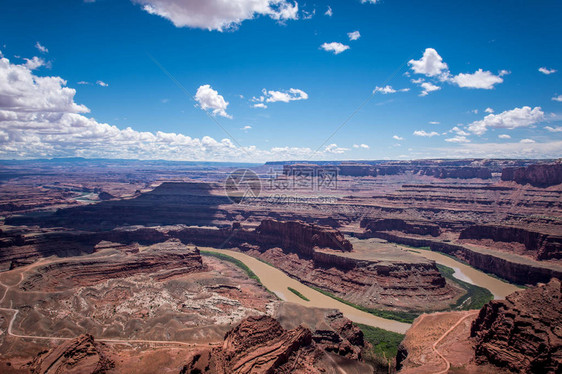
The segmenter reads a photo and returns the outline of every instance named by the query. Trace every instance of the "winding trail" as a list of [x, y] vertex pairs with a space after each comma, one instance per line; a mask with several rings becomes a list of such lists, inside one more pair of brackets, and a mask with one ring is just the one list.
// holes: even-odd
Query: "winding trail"
[[[118, 339], [96, 338], [95, 341], [111, 344], [145, 344], [168, 345], [177, 345], [189, 347], [208, 347], [220, 343], [190, 343], [179, 341], [166, 341], [137, 339]], [[0, 311], [3, 311], [13, 313], [12, 317], [8, 325], [7, 333], [10, 337], [25, 339], [66, 341], [76, 339], [69, 337], [56, 337], [48, 336], [26, 335], [17, 334], [13, 332], [13, 326], [20, 309], [0, 307]], [[23, 271], [19, 273], [20, 279], [16, 284], [9, 286], [0, 281], [0, 286], [4, 287], [4, 294], [0, 300], [0, 304], [3, 302], [9, 290], [20, 285], [24, 278]], [[32, 266], [25, 270], [26, 272], [34, 267]]]
[[[437, 349], [437, 345], [450, 333], [466, 319], [479, 313], [479, 311], [474, 311], [463, 316], [441, 336], [438, 340], [434, 342], [432, 346], [432, 350], [443, 360], [446, 365], [446, 369], [443, 370], [435, 374], [445, 374], [449, 371], [451, 366], [450, 361], [445, 358], [443, 354], [440, 353]], [[420, 323], [426, 315], [424, 314], [420, 320]]]

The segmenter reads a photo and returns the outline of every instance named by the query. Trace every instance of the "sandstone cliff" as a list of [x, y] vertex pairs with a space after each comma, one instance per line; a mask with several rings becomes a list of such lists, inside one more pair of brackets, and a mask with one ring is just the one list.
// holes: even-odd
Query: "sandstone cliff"
[[360, 227], [365, 229], [365, 231], [375, 232], [378, 231], [399, 231], [412, 234], [423, 235], [439, 236], [441, 231], [438, 225], [425, 221], [418, 221], [398, 219], [393, 219], [389, 218], [383, 219], [364, 218], [360, 223]]
[[546, 187], [561, 184], [562, 182], [562, 162], [558, 162], [549, 164], [536, 164], [518, 168], [506, 168], [502, 170], [501, 180], [505, 181], [514, 181], [519, 184], [530, 184], [539, 187]]
[[528, 373], [562, 373], [562, 306], [561, 281], [554, 279], [547, 283], [509, 295], [505, 300], [494, 300], [487, 304], [480, 312], [479, 316], [473, 323], [470, 335], [476, 339], [476, 355], [477, 361], [484, 363], [488, 362], [499, 367], [507, 368], [513, 372]]
[[334, 249], [340, 251], [351, 251], [352, 247], [351, 243], [345, 239], [342, 233], [336, 229], [324, 226], [320, 226], [297, 221], [291, 221], [285, 222], [268, 219], [264, 219], [254, 232], [258, 235], [256, 239], [259, 243], [275, 246], [278, 246], [290, 250], [297, 250], [308, 255], [312, 255], [315, 247]]
[[535, 253], [535, 258], [539, 260], [558, 259], [562, 258], [562, 235], [552, 235], [522, 228], [497, 225], [474, 225], [462, 230], [459, 239], [489, 239], [501, 242], [517, 242], [525, 245], [526, 249]]

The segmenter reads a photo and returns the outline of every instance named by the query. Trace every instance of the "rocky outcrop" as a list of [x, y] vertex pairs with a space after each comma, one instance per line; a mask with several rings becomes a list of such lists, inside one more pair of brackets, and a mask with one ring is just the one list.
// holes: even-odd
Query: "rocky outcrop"
[[64, 373], [77, 374], [100, 374], [105, 373], [114, 367], [114, 362], [107, 358], [103, 351], [103, 344], [97, 343], [91, 335], [82, 335], [77, 338], [68, 341], [48, 351], [41, 352], [33, 361], [30, 368], [31, 373], [36, 374], [60, 374]]
[[538, 187], [547, 187], [560, 184], [562, 183], [562, 161], [555, 162], [557, 163], [543, 164], [534, 164], [526, 167], [514, 168], [506, 168], [502, 170], [501, 180], [505, 181], [514, 181], [519, 184], [529, 184]]
[[559, 259], [562, 258], [562, 235], [551, 235], [522, 228], [497, 225], [473, 225], [461, 231], [459, 239], [489, 239], [501, 242], [517, 242], [525, 245], [526, 249], [534, 252], [537, 260]]
[[98, 194], [98, 198], [103, 201], [108, 200], [115, 199], [115, 196], [114, 196], [107, 192], [103, 191]]
[[311, 330], [302, 325], [292, 330], [286, 330], [273, 318], [266, 316], [249, 317], [227, 333], [222, 346], [198, 352], [191, 359], [182, 369], [180, 373], [209, 373], [218, 374], [237, 373], [241, 374], [252, 373], [320, 373], [333, 370], [333, 365], [327, 365], [323, 359], [327, 354], [314, 343]]
[[509, 295], [505, 300], [494, 300], [484, 306], [472, 326], [471, 335], [476, 340], [476, 357], [478, 362], [485, 362], [520, 373], [562, 373], [562, 303], [561, 284], [559, 280], [554, 279], [547, 284], [544, 284]]
[[338, 311], [334, 311], [326, 315], [326, 328], [322, 328], [322, 324], [316, 328], [313, 334], [313, 340], [323, 349], [328, 352], [333, 352], [339, 355], [352, 359], [361, 359], [361, 351], [365, 344], [363, 333], [352, 321], [344, 317], [342, 313]]
[[347, 252], [352, 250], [352, 245], [339, 230], [324, 226], [320, 226], [299, 221], [293, 221], [283, 222], [265, 218], [255, 230], [257, 242], [268, 245], [281, 247], [290, 250], [297, 250], [306, 255], [312, 256], [314, 247], [325, 248], [329, 248], [340, 251]]
[[492, 178], [492, 174], [490, 169], [486, 167], [423, 167], [414, 169], [415, 174], [431, 176], [441, 179], [450, 178], [464, 179], [477, 178], [484, 179], [488, 179]]
[[364, 218], [360, 223], [360, 227], [365, 229], [365, 231], [373, 232], [382, 231], [400, 231], [402, 232], [420, 235], [430, 235], [435, 237], [440, 235], [440, 229], [438, 225], [424, 221], [418, 221], [386, 218], [382, 219]]

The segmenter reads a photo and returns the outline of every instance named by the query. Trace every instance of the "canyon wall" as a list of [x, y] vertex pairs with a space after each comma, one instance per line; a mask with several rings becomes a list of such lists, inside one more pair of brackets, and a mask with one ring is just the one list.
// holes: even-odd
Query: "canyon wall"
[[511, 282], [518, 284], [535, 284], [541, 282], [548, 282], [552, 277], [562, 278], [562, 272], [546, 267], [540, 267], [524, 263], [509, 261], [503, 258], [484, 253], [479, 252], [461, 245], [453, 244], [435, 240], [409, 237], [405, 237], [387, 232], [374, 232], [357, 236], [362, 238], [375, 237], [387, 240], [391, 242], [417, 247], [428, 247], [432, 250], [454, 256], [461, 260], [478, 269], [498, 276]]
[[431, 167], [423, 167], [414, 169], [415, 174], [430, 176], [441, 179], [449, 178], [466, 179], [477, 178], [484, 179], [488, 179], [492, 178], [492, 173], [490, 169], [486, 167], [472, 167], [468, 166], [460, 167]]
[[525, 167], [513, 168], [506, 168], [502, 170], [501, 180], [505, 181], [514, 181], [519, 184], [530, 184], [539, 187], [546, 187], [561, 184], [562, 182], [562, 162], [559, 161], [555, 163], [545, 164], [536, 164]]
[[517, 242], [525, 245], [528, 251], [536, 252], [536, 260], [562, 259], [562, 235], [552, 235], [522, 228], [497, 225], [473, 225], [461, 231], [459, 239], [491, 239], [495, 241], [508, 242]]
[[262, 244], [281, 247], [287, 249], [296, 249], [305, 254], [312, 255], [314, 247], [329, 248], [340, 251], [348, 252], [352, 250], [352, 245], [339, 230], [324, 226], [320, 226], [297, 221], [282, 222], [270, 219], [264, 219], [255, 231], [257, 235], [256, 241]]
[[377, 219], [371, 218], [363, 218], [360, 223], [360, 227], [366, 229], [364, 230], [373, 232], [378, 231], [394, 231], [394, 230], [412, 234], [423, 235], [439, 236], [441, 231], [438, 225], [425, 221], [420, 221], [385, 218]]

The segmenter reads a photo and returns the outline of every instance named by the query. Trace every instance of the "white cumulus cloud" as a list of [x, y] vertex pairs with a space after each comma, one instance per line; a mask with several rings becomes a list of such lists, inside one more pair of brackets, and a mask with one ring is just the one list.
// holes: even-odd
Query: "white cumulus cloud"
[[[434, 79], [456, 85], [463, 88], [492, 89], [495, 85], [503, 82], [502, 76], [509, 74], [508, 70], [502, 70], [496, 75], [490, 72], [479, 69], [473, 73], [461, 73], [457, 75], [452, 75], [447, 64], [434, 48], [426, 48], [422, 57], [418, 60], [411, 59], [408, 63], [413, 72], [417, 74], [421, 74]], [[423, 90], [421, 96], [425, 96], [431, 90]]]
[[218, 91], [215, 90], [208, 84], [199, 87], [196, 93], [195, 98], [201, 108], [206, 111], [209, 110], [211, 111], [213, 115], [219, 115], [228, 118], [232, 118], [226, 111], [229, 104], [222, 95], [218, 94]]
[[33, 70], [34, 70], [42, 66], [46, 66], [46, 63], [43, 59], [36, 56], [34, 56], [34, 57], [30, 59], [26, 58], [25, 59], [26, 62], [25, 65], [28, 69]]
[[467, 127], [469, 131], [477, 135], [481, 135], [485, 133], [488, 128], [493, 128], [514, 129], [522, 127], [529, 127], [543, 120], [544, 118], [544, 113], [540, 107], [532, 108], [528, 106], [523, 106], [523, 107], [510, 110], [497, 114], [490, 114], [486, 116], [481, 120], [473, 122]]
[[377, 93], [388, 94], [399, 92], [406, 92], [410, 90], [409, 88], [397, 89], [399, 90], [394, 89], [392, 86], [388, 85], [387, 85], [383, 87], [376, 86], [376, 87], [373, 91], [373, 93]]
[[404, 139], [404, 138], [397, 135], [393, 135], [393, 139], [398, 140], [399, 140], [399, 141]]
[[366, 144], [355, 144], [354, 143], [353, 148], [358, 148], [367, 149], [371, 148]]
[[511, 136], [507, 134], [501, 134], [497, 136], [499, 137], [497, 138], [504, 139], [511, 139]]
[[531, 139], [523, 139], [519, 141], [521, 142], [519, 143], [528, 144], [536, 143], [537, 142]]
[[422, 74], [431, 77], [436, 77], [441, 75], [448, 74], [448, 65], [443, 61], [442, 57], [438, 54], [436, 50], [432, 48], [426, 48], [421, 59], [417, 60], [412, 59], [408, 63], [413, 71], [418, 74]]
[[541, 67], [537, 70], [540, 72], [546, 75], [549, 75], [557, 72], [557, 70], [555, 69], [550, 69], [545, 67]]
[[267, 108], [264, 102], [270, 103], [279, 102], [283, 102], [287, 103], [291, 101], [308, 100], [308, 94], [304, 91], [300, 89], [291, 88], [287, 90], [280, 91], [272, 90], [268, 90], [264, 88], [262, 91], [262, 95], [258, 97], [253, 97], [252, 101], [258, 103], [253, 105], [256, 108]]
[[430, 82], [426, 82], [425, 80], [420, 78], [421, 79], [414, 79], [413, 78], [412, 83], [418, 84], [422, 89], [422, 91], [419, 96], [426, 96], [431, 92], [436, 91], [441, 89], [441, 87], [434, 84]]
[[106, 87], [110, 86], [106, 83], [100, 80], [96, 81], [96, 84], [102, 87]]
[[331, 17], [333, 14], [332, 8], [329, 6], [328, 5], [326, 12], [324, 14], [327, 16]]
[[327, 146], [326, 146], [324, 150], [324, 152], [328, 153], [337, 154], [341, 154], [345, 153], [348, 149], [347, 148], [339, 147], [338, 148], [337, 144], [331, 144]]
[[562, 126], [553, 127], [549, 126], [545, 126], [545, 129], [550, 132], [562, 132]]
[[261, 15], [267, 16], [280, 21], [298, 19], [298, 3], [285, 0], [132, 0], [141, 5], [146, 12], [163, 17], [169, 20], [177, 27], [188, 27], [222, 31], [235, 28], [245, 21]]
[[475, 73], [469, 74], [461, 73], [449, 79], [460, 87], [468, 88], [485, 89], [493, 89], [495, 84], [503, 83], [503, 79], [499, 76], [497, 76], [488, 71], [483, 71], [482, 69], [478, 69]]
[[445, 139], [446, 142], [457, 143], [467, 143], [471, 141], [465, 137], [467, 136], [458, 135], [457, 136], [453, 136], [455, 137]]
[[329, 43], [323, 43], [320, 47], [326, 51], [331, 52], [332, 52], [337, 55], [349, 49], [350, 47], [341, 43], [337, 42], [333, 42]]
[[417, 130], [413, 132], [413, 135], [418, 136], [424, 137], [428, 137], [439, 136], [439, 133], [435, 132], [436, 131], [427, 132], [424, 130]]
[[553, 101], [562, 102], [562, 95], [560, 95], [552, 97], [552, 99]]
[[[179, 133], [137, 131], [130, 127], [122, 129], [86, 116], [89, 111], [87, 107], [74, 101], [76, 90], [67, 86], [67, 81], [57, 76], [46, 77], [37, 75], [24, 64], [13, 64], [6, 58], [0, 58], [0, 159], [67, 157], [146, 159], [228, 161], [237, 160], [241, 161], [303, 159], [313, 158], [324, 159], [343, 153], [346, 149], [332, 144], [320, 153], [306, 147], [275, 147], [268, 149], [260, 149], [255, 146], [241, 146], [227, 138], [220, 140], [207, 136], [195, 138]], [[226, 110], [226, 101], [218, 99], [218, 94], [211, 92], [210, 86], [206, 85], [199, 91], [200, 105], [205, 105], [207, 109], [220, 112]]]
[[355, 31], [347, 34], [349, 39], [352, 41], [354, 41], [360, 38], [360, 36], [361, 36], [359, 31]]

